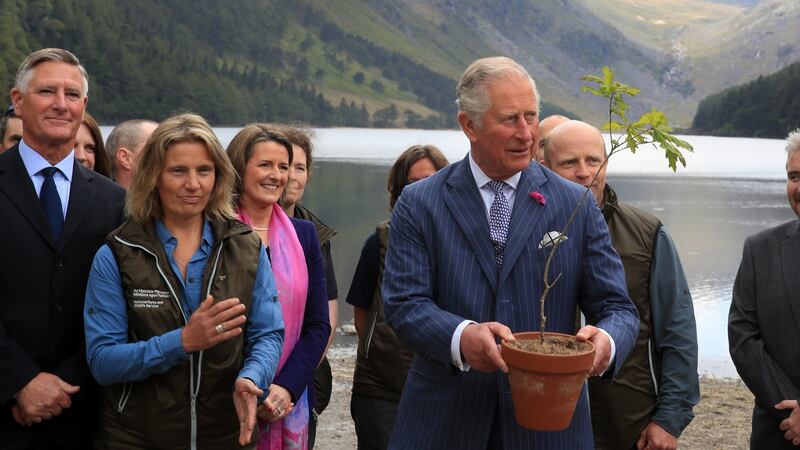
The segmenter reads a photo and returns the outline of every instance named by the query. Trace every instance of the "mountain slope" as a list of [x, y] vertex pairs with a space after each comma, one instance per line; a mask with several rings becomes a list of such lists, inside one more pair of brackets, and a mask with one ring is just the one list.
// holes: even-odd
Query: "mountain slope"
[[687, 125], [700, 99], [731, 86], [749, 81], [776, 71], [799, 59], [800, 55], [800, 2], [793, 0], [704, 1], [700, 0], [580, 0], [583, 4], [609, 25], [618, 29], [627, 36], [644, 44], [654, 52], [665, 54], [668, 62], [663, 68], [662, 84], [686, 95], [682, 100], [656, 92], [663, 108], [681, 125]]
[[310, 2], [281, 0], [266, 2], [232, 0], [228, 2], [173, 0], [164, 1], [144, 0], [138, 2], [86, 0], [5, 0], [0, 15], [0, 47], [4, 56], [0, 71], [6, 86], [11, 86], [18, 63], [30, 50], [47, 46], [65, 47], [75, 52], [91, 73], [90, 110], [106, 124], [133, 117], [161, 119], [177, 110], [191, 110], [202, 114], [215, 124], [241, 124], [253, 121], [306, 121], [320, 126], [333, 125], [366, 126], [378, 120], [382, 125], [405, 124], [411, 116], [417, 126], [453, 126], [454, 106], [444, 93], [454, 81], [397, 53], [374, 45], [334, 26], [324, 15], [316, 13]]
[[687, 33], [686, 40], [691, 43], [695, 70], [694, 80], [699, 94], [703, 95], [774, 72], [800, 59], [800, 2], [795, 0], [762, 0], [759, 4], [733, 16], [700, 29]]
[[352, 0], [334, 0], [321, 6], [337, 25], [387, 48], [402, 52], [419, 63], [456, 79], [468, 64], [479, 56], [508, 55], [525, 65], [539, 84], [543, 99], [567, 110], [568, 114], [599, 122], [605, 117], [605, 105], [580, 91], [580, 76], [598, 72], [603, 65], [612, 64], [621, 78], [647, 90], [650, 95], [638, 108], [647, 109], [657, 100], [672, 96], [677, 104], [684, 96], [660, 85], [662, 66], [668, 61], [665, 55], [650, 52], [642, 45], [627, 39], [617, 30], [607, 25], [575, 0], [514, 0], [492, 3], [475, 0], [452, 1], [448, 0], [372, 0], [367, 2]]

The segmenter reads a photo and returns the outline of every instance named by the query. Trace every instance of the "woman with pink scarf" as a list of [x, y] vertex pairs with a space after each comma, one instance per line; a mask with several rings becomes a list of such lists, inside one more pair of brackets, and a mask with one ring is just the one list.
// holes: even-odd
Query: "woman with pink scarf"
[[257, 449], [306, 449], [309, 418], [314, 392], [312, 383], [315, 369], [323, 356], [330, 330], [323, 260], [314, 226], [311, 222], [288, 217], [277, 203], [288, 181], [289, 168], [293, 157], [292, 146], [283, 135], [262, 124], [255, 124], [243, 128], [229, 144], [227, 151], [233, 165], [241, 178], [236, 188], [239, 219], [251, 226], [264, 242], [272, 266], [285, 326], [285, 337], [277, 373], [259, 408], [259, 424], [262, 435]]

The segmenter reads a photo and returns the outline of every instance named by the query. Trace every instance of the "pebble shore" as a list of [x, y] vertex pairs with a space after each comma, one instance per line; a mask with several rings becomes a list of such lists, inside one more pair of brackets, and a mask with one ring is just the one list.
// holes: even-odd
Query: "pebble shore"
[[[701, 401], [695, 408], [695, 418], [678, 441], [678, 448], [703, 450], [720, 449], [749, 449], [750, 420], [753, 402], [753, 396], [740, 380], [701, 377]], [[353, 450], [357, 448], [354, 428], [349, 409], [350, 395], [355, 357], [355, 346], [337, 346], [331, 348], [328, 355], [332, 368], [334, 384], [332, 398], [328, 407], [320, 417], [315, 448], [319, 450]]]

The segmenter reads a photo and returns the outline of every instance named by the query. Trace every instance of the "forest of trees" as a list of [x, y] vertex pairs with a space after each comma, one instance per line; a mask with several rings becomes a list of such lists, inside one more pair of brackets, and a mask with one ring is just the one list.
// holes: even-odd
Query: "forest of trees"
[[[455, 126], [453, 99], [456, 81], [434, 72], [401, 55], [379, 47], [360, 37], [344, 32], [314, 9], [311, 2], [287, 0], [264, 2], [233, 0], [227, 2], [176, 0], [145, 0], [138, 2], [91, 0], [0, 0], [0, 49], [4, 56], [0, 64], [0, 75], [7, 90], [11, 87], [18, 64], [29, 51], [48, 46], [66, 48], [77, 54], [90, 74], [90, 110], [102, 123], [111, 124], [134, 117], [145, 117], [160, 120], [178, 111], [192, 111], [203, 115], [214, 125], [239, 125], [256, 121], [297, 121], [319, 126], [388, 127], [397, 126], [440, 128]], [[328, 71], [345, 70], [343, 61], [356, 61], [363, 66], [381, 68], [385, 80], [391, 80], [402, 91], [435, 112], [425, 117], [409, 109], [401, 110], [391, 100], [386, 108], [368, 111], [365, 103], [341, 98], [332, 101], [321, 94], [316, 82]], [[337, 63], [309, 74], [309, 63], [303, 52], [313, 45], [322, 45]], [[292, 22], [303, 27], [308, 36], [299, 49], [287, 47], [281, 40]], [[381, 94], [385, 84], [375, 79], [369, 86]]]
[[700, 102], [692, 126], [693, 132], [718, 136], [741, 136], [782, 139], [800, 124], [800, 61], [768, 76], [763, 76], [751, 82], [731, 88], [708, 97]]

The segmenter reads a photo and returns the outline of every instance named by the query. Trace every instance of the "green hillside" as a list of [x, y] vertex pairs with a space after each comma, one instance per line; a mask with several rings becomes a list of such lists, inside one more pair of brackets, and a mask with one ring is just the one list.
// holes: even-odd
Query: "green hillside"
[[[539, 82], [544, 97], [543, 114], [561, 113], [576, 117], [600, 117], [600, 113], [586, 108], [579, 92], [579, 76], [626, 52], [613, 51], [621, 45], [593, 31], [583, 31], [574, 43], [567, 35], [587, 24], [541, 18], [557, 11], [555, 0], [536, 2], [521, 15], [513, 5], [488, 5], [471, 1], [457, 7], [446, 1], [333, 0], [329, 2], [277, 0], [264, 1], [232, 0], [228, 2], [172, 0], [109, 1], [87, 0], [0, 0], [0, 47], [5, 57], [0, 64], [0, 76], [9, 88], [18, 63], [29, 51], [46, 46], [64, 47], [78, 54], [91, 76], [90, 111], [106, 124], [134, 117], [163, 118], [179, 110], [197, 111], [216, 125], [237, 125], [254, 121], [305, 121], [317, 126], [398, 126], [432, 128], [455, 127], [454, 90], [458, 76], [471, 61], [482, 56], [507, 54], [525, 63]], [[570, 77], [556, 75], [564, 52], [572, 52], [585, 68], [569, 67]], [[549, 27], [548, 41], [530, 48], [530, 40], [537, 37], [536, 27]], [[510, 46], [490, 35], [498, 32], [507, 33]], [[561, 47], [557, 56], [548, 49], [549, 44]], [[517, 36], [510, 32], [521, 28], [526, 30]]]
[[511, 0], [502, 2], [435, 0], [232, 0], [225, 2], [210, 0], [0, 0], [0, 78], [10, 88], [17, 65], [28, 52], [48, 45], [70, 49], [78, 55], [91, 74], [90, 111], [107, 124], [134, 117], [163, 118], [181, 109], [198, 112], [217, 125], [238, 125], [254, 121], [302, 121], [318, 126], [361, 126], [431, 128], [455, 127], [454, 89], [458, 78], [469, 63], [482, 56], [507, 55], [522, 63], [537, 80], [543, 100], [543, 115], [558, 113], [600, 124], [605, 120], [605, 105], [581, 92], [581, 77], [609, 64], [621, 80], [644, 91], [630, 103], [635, 114], [655, 106], [667, 112], [676, 126], [689, 126], [698, 101], [705, 95], [779, 69], [800, 56], [800, 28], [792, 26], [800, 16], [800, 3], [795, 0], [762, 0], [755, 6], [735, 6], [696, 0]]
[[746, 136], [768, 138], [784, 138], [790, 131], [800, 127], [800, 62], [797, 62], [772, 75], [761, 77], [749, 83], [731, 88], [707, 98], [700, 102], [692, 127], [694, 132], [721, 136]]
[[452, 77], [441, 75], [399, 53], [379, 47], [339, 28], [311, 6], [313, 2], [232, 0], [227, 2], [171, 0], [165, 1], [34, 0], [3, 0], [0, 6], [0, 48], [4, 57], [0, 63], [0, 73], [6, 86], [11, 87], [16, 67], [28, 51], [47, 46], [65, 47], [78, 55], [89, 72], [91, 80], [89, 109], [105, 124], [137, 116], [161, 119], [178, 110], [196, 111], [217, 125], [235, 125], [253, 121], [305, 121], [320, 126], [414, 125], [424, 127], [454, 126], [452, 96], [455, 84]]

